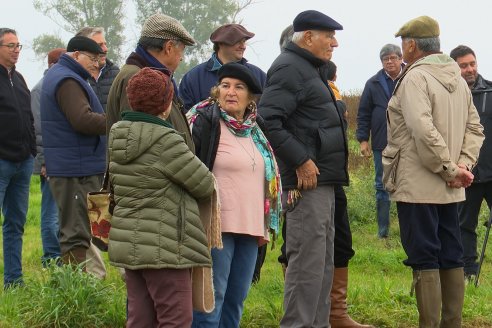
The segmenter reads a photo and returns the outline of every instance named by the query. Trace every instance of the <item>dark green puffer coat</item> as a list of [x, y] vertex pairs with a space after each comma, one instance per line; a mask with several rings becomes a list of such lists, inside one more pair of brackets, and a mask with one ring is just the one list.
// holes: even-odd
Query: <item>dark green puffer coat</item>
[[180, 269], [198, 266], [211, 266], [211, 259], [207, 244], [207, 239], [199, 215], [197, 200], [210, 196], [213, 191], [213, 176], [205, 166], [189, 149], [180, 135], [173, 129], [158, 124], [123, 120], [117, 123], [111, 128], [109, 139], [110, 169], [110, 180], [113, 185], [116, 205], [109, 237], [109, 258], [112, 265], [130, 269], [154, 269], [167, 268]]

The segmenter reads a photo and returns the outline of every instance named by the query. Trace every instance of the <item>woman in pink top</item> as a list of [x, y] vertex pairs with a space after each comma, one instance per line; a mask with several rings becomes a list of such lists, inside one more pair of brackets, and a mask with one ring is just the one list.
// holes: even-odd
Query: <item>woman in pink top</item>
[[255, 95], [262, 92], [259, 83], [246, 66], [235, 63], [227, 63], [218, 70], [219, 81], [217, 86], [212, 89], [211, 97], [193, 107], [187, 114], [196, 148], [196, 154], [214, 174], [218, 182], [221, 207], [221, 225], [223, 249], [212, 249], [213, 272], [215, 292], [215, 310], [209, 314], [195, 312], [192, 327], [238, 327], [242, 314], [243, 304], [250, 286], [256, 261], [258, 246], [268, 242], [270, 231], [275, 235], [278, 231], [280, 209], [280, 178], [272, 150], [260, 127], [263, 122], [257, 115], [255, 99]]

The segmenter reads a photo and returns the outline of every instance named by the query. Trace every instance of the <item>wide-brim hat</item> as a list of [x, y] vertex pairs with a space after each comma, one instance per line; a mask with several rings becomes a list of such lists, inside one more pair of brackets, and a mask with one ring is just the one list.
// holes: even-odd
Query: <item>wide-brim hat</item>
[[224, 65], [218, 70], [218, 78], [219, 84], [222, 80], [222, 79], [227, 77], [236, 79], [241, 81], [245, 83], [250, 91], [254, 94], [262, 94], [262, 88], [260, 84], [249, 68], [244, 65], [237, 63], [232, 62]]

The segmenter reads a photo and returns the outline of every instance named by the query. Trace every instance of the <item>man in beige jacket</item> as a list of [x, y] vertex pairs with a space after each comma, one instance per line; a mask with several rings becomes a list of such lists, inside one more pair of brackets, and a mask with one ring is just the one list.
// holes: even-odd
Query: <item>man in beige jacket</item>
[[471, 170], [475, 164], [484, 138], [477, 111], [473, 104], [471, 93], [465, 81], [461, 78], [459, 66], [448, 56], [440, 52], [439, 25], [435, 20], [427, 16], [422, 16], [405, 23], [395, 35], [402, 37], [403, 60], [408, 64], [388, 104], [388, 144], [383, 153], [383, 180], [392, 200], [397, 202], [397, 207], [402, 245], [408, 257], [403, 263], [413, 269], [413, 286], [416, 292], [420, 327], [461, 327], [461, 317], [464, 295], [463, 250], [461, 245], [457, 212], [457, 203], [465, 199], [465, 189], [474, 181]]

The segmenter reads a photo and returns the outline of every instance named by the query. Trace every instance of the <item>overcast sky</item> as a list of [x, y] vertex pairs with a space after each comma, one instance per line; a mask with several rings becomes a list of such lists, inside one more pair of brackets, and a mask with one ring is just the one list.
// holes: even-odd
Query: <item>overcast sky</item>
[[[388, 0], [340, 0], [336, 1], [320, 0], [259, 0], [241, 14], [242, 24], [257, 35], [250, 40], [245, 56], [249, 61], [266, 71], [279, 52], [278, 41], [282, 30], [291, 23], [296, 15], [303, 10], [314, 9], [325, 13], [343, 25], [344, 30], [336, 32], [339, 46], [335, 51], [332, 59], [338, 65], [338, 78], [337, 83], [342, 92], [362, 90], [366, 81], [380, 69], [379, 52], [382, 46], [387, 43], [394, 43], [400, 46], [400, 38], [394, 38], [395, 33], [406, 21], [421, 15], [428, 15], [439, 21], [441, 32], [441, 50], [446, 53], [459, 44], [468, 45], [475, 51], [479, 65], [479, 72], [487, 79], [492, 79], [492, 49], [489, 23], [492, 4], [489, 0], [414, 0], [410, 1]], [[30, 47], [33, 38], [44, 33], [56, 33], [68, 42], [70, 36], [48, 18], [33, 9], [32, 0], [15, 0], [8, 3], [1, 20], [1, 25], [16, 29], [21, 43], [25, 45], [21, 53], [17, 68], [25, 77], [30, 88], [41, 78], [46, 62], [37, 61]], [[126, 22], [127, 28], [125, 53], [134, 48], [140, 29], [134, 21], [135, 14], [131, 14]], [[132, 1], [127, 0], [126, 10], [133, 10]]]

